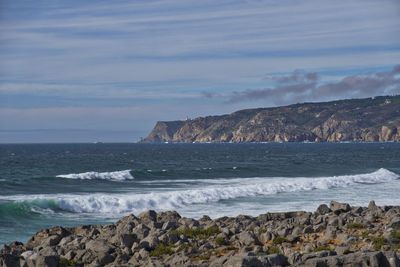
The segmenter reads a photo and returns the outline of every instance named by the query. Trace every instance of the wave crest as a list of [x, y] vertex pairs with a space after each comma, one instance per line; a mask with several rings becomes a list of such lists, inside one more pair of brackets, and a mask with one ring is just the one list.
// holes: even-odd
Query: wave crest
[[87, 179], [92, 180], [96, 179], [103, 180], [109, 180], [118, 181], [131, 180], [135, 178], [131, 175], [131, 170], [122, 170], [124, 171], [104, 172], [91, 172], [77, 173], [57, 175], [56, 177], [60, 178], [73, 179]]
[[224, 183], [217, 185], [216, 184], [196, 189], [191, 189], [175, 191], [146, 193], [140, 194], [129, 193], [119, 194], [61, 195], [11, 196], [7, 198], [9, 200], [29, 202], [47, 208], [50, 206], [39, 200], [51, 201], [56, 204], [58, 209], [69, 212], [78, 213], [104, 213], [117, 215], [123, 213], [138, 212], [149, 209], [164, 210], [181, 208], [189, 205], [206, 203], [242, 197], [249, 197], [275, 194], [316, 190], [316, 189], [325, 190], [335, 188], [343, 188], [357, 184], [373, 184], [389, 182], [400, 178], [397, 174], [385, 169], [380, 169], [374, 172], [365, 174], [312, 178], [254, 178], [254, 182], [249, 178], [241, 178], [242, 181], [233, 185], [228, 185]]

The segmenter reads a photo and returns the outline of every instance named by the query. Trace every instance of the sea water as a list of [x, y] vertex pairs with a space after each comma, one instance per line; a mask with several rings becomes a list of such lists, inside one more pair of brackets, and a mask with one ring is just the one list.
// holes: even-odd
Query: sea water
[[114, 222], [121, 217], [130, 213], [137, 214], [144, 210], [177, 210], [181, 215], [198, 218], [205, 214], [212, 217], [231, 216], [241, 214], [256, 215], [272, 211], [313, 210], [320, 204], [334, 200], [347, 202], [356, 205], [367, 205], [372, 198], [379, 205], [400, 205], [400, 143], [394, 143], [271, 143], [267, 144], [22, 144], [0, 145], [0, 244], [18, 240], [25, 242], [29, 237], [42, 228], [58, 225], [68, 226]]

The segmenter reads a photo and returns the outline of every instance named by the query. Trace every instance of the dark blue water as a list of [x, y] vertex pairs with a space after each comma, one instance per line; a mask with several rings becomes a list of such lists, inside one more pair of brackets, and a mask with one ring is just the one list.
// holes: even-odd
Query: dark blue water
[[132, 212], [136, 213], [149, 208], [158, 210], [175, 209], [185, 215], [198, 217], [205, 213], [214, 216], [244, 214], [257, 214], [275, 210], [313, 209], [320, 203], [333, 199], [366, 205], [370, 199], [374, 199], [380, 204], [399, 204], [400, 143], [381, 143], [361, 144], [349, 143], [331, 144], [273, 143], [267, 144], [52, 144], [0, 145], [0, 242], [7, 242], [17, 239], [24, 241], [39, 229], [53, 225], [71, 225], [114, 221], [125, 214]]

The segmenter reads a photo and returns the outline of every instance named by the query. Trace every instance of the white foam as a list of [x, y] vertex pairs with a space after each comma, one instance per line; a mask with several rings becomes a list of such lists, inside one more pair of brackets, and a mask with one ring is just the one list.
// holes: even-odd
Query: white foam
[[130, 180], [134, 179], [130, 172], [132, 170], [122, 170], [124, 171], [106, 172], [90, 172], [67, 174], [59, 175], [55, 176], [59, 178], [76, 179], [87, 179], [92, 180], [90, 179], [110, 180], [119, 181]]
[[[77, 213], [98, 213], [117, 214], [133, 212], [135, 213], [147, 209], [166, 210], [183, 208], [195, 204], [202, 204], [243, 197], [249, 197], [275, 194], [316, 190], [325, 190], [335, 188], [344, 188], [353, 186], [357, 184], [375, 184], [389, 182], [398, 179], [400, 176], [385, 169], [380, 169], [372, 173], [314, 178], [239, 178], [233, 179], [233, 185], [228, 185], [224, 183], [219, 184], [211, 184], [200, 188], [159, 192], [143, 193], [103, 194], [98, 193], [94, 194], [76, 194], [32, 195], [10, 196], [0, 196], [0, 199], [4, 199], [18, 201], [30, 201], [45, 200], [54, 201], [59, 208], [66, 211]], [[223, 179], [224, 182], [229, 179]]]

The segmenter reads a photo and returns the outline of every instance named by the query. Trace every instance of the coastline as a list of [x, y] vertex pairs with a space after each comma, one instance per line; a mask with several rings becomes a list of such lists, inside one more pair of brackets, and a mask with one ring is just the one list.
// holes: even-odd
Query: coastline
[[367, 207], [352, 207], [348, 204], [332, 201], [329, 206], [322, 203], [315, 212], [298, 211], [261, 214], [256, 217], [241, 215], [234, 217], [223, 217], [212, 220], [206, 215], [198, 220], [182, 217], [175, 211], [160, 212], [150, 211], [124, 217], [114, 224], [102, 225], [89, 225], [67, 228], [59, 226], [39, 231], [27, 243], [14, 242], [0, 249], [0, 266], [159, 266], [330, 266], [366, 264], [370, 266], [400, 266], [400, 206], [376, 206], [372, 200]]

